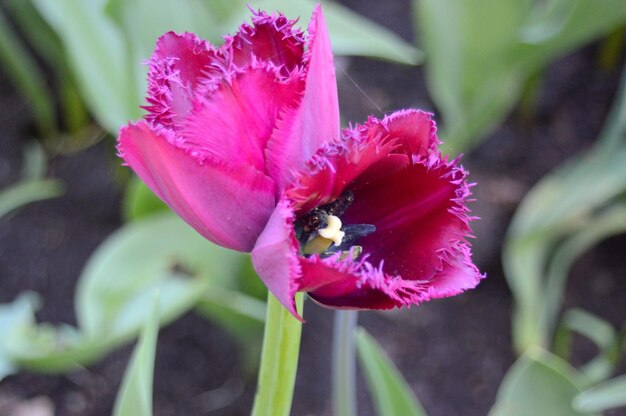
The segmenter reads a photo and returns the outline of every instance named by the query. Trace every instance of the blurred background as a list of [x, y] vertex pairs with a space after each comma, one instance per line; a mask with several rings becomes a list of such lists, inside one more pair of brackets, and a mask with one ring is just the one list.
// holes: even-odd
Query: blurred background
[[[357, 122], [403, 108], [415, 107], [435, 112], [446, 154], [460, 155], [475, 187], [474, 259], [487, 278], [474, 291], [404, 310], [359, 313], [359, 323], [373, 336], [397, 367], [428, 415], [626, 415], [626, 235], [626, 102], [624, 81], [626, 5], [622, 0], [398, 0], [379, 2], [344, 0], [323, 3], [335, 54], [342, 119]], [[110, 415], [138, 333], [150, 314], [150, 292], [156, 287], [163, 291], [153, 390], [155, 415], [244, 415], [251, 409], [264, 314], [264, 288], [254, 276], [247, 256], [215, 248], [181, 223], [123, 166], [116, 155], [115, 140], [119, 126], [141, 117], [146, 87], [146, 65], [157, 37], [167, 30], [191, 31], [219, 45], [222, 34], [232, 33], [250, 13], [246, 5], [271, 11], [280, 10], [306, 27], [315, 1], [166, 0], [157, 3], [145, 0], [1, 0], [0, 9], [0, 343], [0, 416]], [[330, 359], [333, 312], [308, 301], [292, 415], [331, 415]], [[359, 415], [381, 414], [366, 371], [359, 369]]]

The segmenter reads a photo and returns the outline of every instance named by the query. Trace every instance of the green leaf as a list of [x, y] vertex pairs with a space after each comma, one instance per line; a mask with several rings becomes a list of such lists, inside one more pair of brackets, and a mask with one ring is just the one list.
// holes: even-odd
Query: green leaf
[[239, 270], [244, 255], [217, 246], [207, 241], [194, 230], [170, 212], [150, 216], [143, 220], [129, 223], [120, 229], [98, 248], [89, 261], [80, 277], [77, 290], [76, 303], [77, 318], [82, 330], [96, 338], [103, 333], [122, 334], [135, 331], [145, 320], [150, 310], [150, 292], [159, 288], [162, 320], [168, 321], [190, 309], [198, 302], [210, 284], [228, 288], [233, 286], [232, 278]]
[[102, 0], [34, 0], [34, 4], [44, 18], [61, 38], [72, 70], [75, 75], [83, 97], [100, 124], [113, 134], [117, 134], [119, 127], [130, 120], [138, 118], [141, 114], [139, 107], [144, 89], [137, 86], [144, 84], [135, 68], [141, 66], [141, 61], [130, 61], [127, 42], [120, 31], [104, 12]]
[[560, 56], [615, 29], [626, 22], [626, 4], [620, 0], [556, 0], [548, 2], [535, 2], [528, 0], [497, 1], [493, 0], [476, 0], [469, 2], [454, 0], [415, 0], [420, 40], [428, 58], [426, 64], [427, 86], [444, 119], [445, 152], [458, 153], [471, 147], [500, 123], [519, 100], [525, 83], [546, 65]]
[[620, 407], [626, 406], [626, 375], [623, 375], [594, 386], [582, 392], [575, 397], [573, 403], [574, 408], [581, 412], [600, 412]]
[[589, 415], [589, 413], [581, 412], [574, 409], [571, 404], [573, 399], [581, 390], [577, 372], [564, 361], [544, 350], [532, 349], [520, 357], [507, 373], [499, 389], [494, 407], [490, 411], [489, 416], [526, 416], [539, 415], [562, 416]]
[[56, 133], [56, 114], [53, 94], [49, 89], [44, 75], [34, 59], [19, 39], [18, 35], [14, 33], [0, 10], [0, 61], [2, 65], [2, 71], [10, 78], [11, 82], [26, 99], [32, 107], [34, 112], [36, 123], [41, 134], [47, 136]]
[[151, 214], [170, 210], [166, 204], [159, 199], [139, 178], [133, 176], [127, 184], [122, 206], [123, 216], [126, 221], [136, 220]]
[[32, 180], [41, 179], [45, 177], [47, 166], [47, 159], [46, 154], [42, 146], [36, 142], [31, 142], [26, 145], [23, 150], [24, 155], [23, 159], [22, 176], [23, 179]]
[[372, 336], [363, 328], [359, 328], [357, 334], [357, 346], [361, 365], [364, 370], [369, 389], [373, 393], [375, 406], [379, 415], [391, 415], [422, 416], [426, 413], [399, 371]]
[[0, 191], [0, 217], [5, 215], [27, 204], [38, 201], [54, 198], [60, 196], [64, 191], [64, 187], [62, 181], [51, 179], [40, 179], [38, 180], [24, 180], [12, 185], [6, 187]]
[[159, 305], [158, 301], [159, 295], [158, 291], [153, 294], [153, 306], [150, 318], [146, 321], [140, 338], [133, 352], [132, 358], [123, 378], [122, 385], [118, 393], [115, 404], [113, 414], [115, 416], [152, 416], [152, 390], [154, 366], [159, 323]]
[[0, 338], [3, 342], [0, 342], [0, 380], [9, 375], [17, 371], [18, 367], [11, 356], [10, 352], [12, 343], [14, 343], [16, 338], [20, 338], [24, 332], [34, 323], [34, 314], [40, 303], [39, 297], [35, 293], [28, 292], [22, 294], [12, 302], [8, 304], [0, 304]]
[[[612, 373], [620, 358], [619, 343], [620, 341], [617, 332], [610, 323], [590, 313], [580, 309], [569, 309], [563, 316], [560, 326], [557, 331], [558, 336], [557, 339], [562, 343], [569, 342], [570, 332], [575, 332], [584, 336], [589, 339], [597, 346], [599, 353], [590, 361], [583, 366], [580, 371], [584, 374], [588, 384], [594, 384], [608, 378]], [[567, 358], [570, 352], [565, 350], [566, 345], [559, 345], [560, 349], [560, 353], [563, 358]]]

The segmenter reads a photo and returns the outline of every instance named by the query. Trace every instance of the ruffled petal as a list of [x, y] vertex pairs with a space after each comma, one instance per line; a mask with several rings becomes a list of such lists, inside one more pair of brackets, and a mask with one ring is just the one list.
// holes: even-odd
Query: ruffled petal
[[294, 235], [293, 229], [294, 215], [289, 200], [283, 199], [277, 206], [261, 235], [258, 239], [251, 254], [254, 268], [274, 296], [297, 318], [302, 321], [301, 317], [297, 311], [294, 296], [299, 289], [299, 281], [301, 274], [298, 253], [298, 243]]
[[225, 55], [229, 55], [233, 65], [240, 68], [260, 62], [268, 63], [279, 69], [281, 73], [286, 74], [293, 72], [302, 64], [305, 41], [304, 35], [299, 29], [293, 28], [297, 21], [286, 18], [283, 14], [268, 14], [263, 11], [258, 11], [253, 14], [251, 25], [244, 23], [233, 37], [226, 37], [226, 42], [222, 50]]
[[336, 257], [322, 259], [318, 257], [301, 260], [302, 277], [300, 281], [300, 290], [309, 292], [309, 296], [322, 305], [336, 309], [384, 310], [396, 307], [408, 307], [417, 305], [432, 299], [453, 296], [475, 287], [484, 276], [471, 261], [469, 246], [460, 243], [451, 250], [448, 256], [445, 256], [442, 269], [429, 279], [421, 280], [412, 280], [390, 275], [384, 271], [384, 263], [374, 268], [367, 257], [356, 262], [345, 259], [341, 260]]
[[176, 139], [166, 129], [156, 132], [144, 121], [121, 128], [118, 148], [120, 155], [154, 193], [170, 206], [174, 211], [208, 240], [225, 247], [241, 251], [250, 251], [275, 207], [275, 185], [272, 180], [252, 167], [242, 165], [236, 166], [226, 163], [195, 156], [186, 149], [175, 146]]
[[436, 125], [430, 113], [414, 109], [408, 109], [395, 112], [387, 116], [381, 121], [371, 117], [365, 127], [368, 131], [369, 136], [383, 135], [395, 139], [401, 147], [403, 152], [421, 158], [425, 157], [429, 154], [436, 151], [437, 145], [441, 144], [436, 135]]
[[471, 259], [470, 245], [460, 242], [443, 255], [443, 269], [434, 275], [428, 286], [428, 298], [442, 298], [456, 295], [466, 290], [476, 287], [480, 281], [486, 276], [481, 273], [473, 263]]
[[337, 260], [337, 258], [331, 258], [323, 259], [316, 256], [307, 259], [301, 259], [302, 281], [302, 290], [308, 292], [309, 296], [321, 305], [337, 309], [384, 310], [404, 305], [380, 288], [380, 282], [386, 280], [384, 275], [380, 270], [373, 268], [368, 261], [355, 262], [351, 260]]
[[266, 154], [269, 174], [274, 178], [281, 190], [294, 180], [295, 176], [304, 166], [320, 147], [327, 143], [337, 140], [339, 136], [339, 114], [336, 79], [330, 42], [321, 6], [317, 6], [313, 14], [309, 28], [310, 42], [308, 54], [308, 65], [305, 89], [300, 104], [283, 112], [280, 121], [267, 145]]
[[407, 166], [415, 159], [437, 156], [436, 147], [439, 142], [436, 135], [436, 127], [431, 114], [416, 110], [404, 110], [392, 114], [380, 120], [371, 117], [365, 125], [344, 129], [341, 140], [325, 144], [307, 163], [292, 187], [287, 191], [290, 198], [295, 201], [297, 213], [306, 212], [317, 206], [325, 204], [339, 197], [348, 184], [355, 186], [375, 180]]
[[298, 97], [300, 80], [296, 77], [285, 80], [278, 80], [270, 68], [261, 67], [257, 68], [249, 68], [244, 72], [235, 74], [229, 79], [224, 79], [217, 89], [199, 101], [196, 108], [186, 120], [184, 130], [181, 134], [185, 146], [192, 148], [195, 153], [228, 161], [234, 164], [250, 165], [260, 171], [265, 171], [264, 148], [274, 128], [280, 110], [294, 101]]
[[190, 33], [177, 34], [173, 32], [168, 32], [160, 37], [157, 42], [156, 48], [151, 58], [148, 79], [148, 105], [144, 107], [148, 112], [146, 119], [157, 125], [168, 127], [176, 127], [192, 108], [195, 92], [199, 85], [206, 81], [206, 70], [215, 58], [215, 50], [205, 41]]

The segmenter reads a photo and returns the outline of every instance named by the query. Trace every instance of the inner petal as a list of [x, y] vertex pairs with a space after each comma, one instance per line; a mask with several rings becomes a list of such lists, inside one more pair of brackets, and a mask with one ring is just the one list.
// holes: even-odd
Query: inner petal
[[370, 254], [369, 261], [374, 265], [384, 261], [384, 271], [390, 275], [402, 275], [403, 279], [429, 279], [442, 268], [441, 252], [449, 249], [469, 232], [468, 224], [454, 211], [459, 183], [451, 178], [450, 166], [442, 163], [439, 167], [430, 167], [420, 164], [414, 164], [376, 179], [371, 180], [351, 189], [355, 196], [354, 204], [344, 217], [344, 222], [373, 224], [377, 231], [365, 237], [360, 241], [365, 253]]
[[252, 64], [255, 59], [271, 63], [277, 67], [282, 67], [285, 73], [291, 72], [302, 62], [305, 42], [303, 33], [293, 27], [296, 22], [288, 19], [282, 15], [269, 15], [260, 11], [253, 19], [253, 25], [244, 24], [232, 39], [233, 53], [233, 63], [240, 68]]

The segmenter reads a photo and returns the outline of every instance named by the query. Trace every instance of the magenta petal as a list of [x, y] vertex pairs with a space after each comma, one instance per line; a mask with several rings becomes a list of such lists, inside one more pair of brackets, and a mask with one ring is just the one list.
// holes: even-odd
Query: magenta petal
[[383, 264], [376, 268], [371, 265], [367, 258], [355, 262], [330, 258], [322, 259], [315, 257], [308, 259], [301, 259], [302, 278], [300, 279], [302, 290], [309, 290], [309, 296], [324, 306], [339, 309], [355, 309], [382, 310], [397, 307], [416, 305], [432, 299], [452, 296], [475, 287], [483, 277], [471, 261], [469, 246], [460, 243], [445, 257], [442, 270], [437, 272], [431, 279], [413, 280], [391, 275], [385, 272]]
[[374, 118], [370, 118], [365, 126], [369, 130], [368, 135], [372, 136], [383, 135], [396, 140], [401, 147], [403, 153], [410, 154], [419, 157], [424, 157], [430, 153], [436, 151], [436, 147], [440, 142], [436, 135], [436, 124], [432, 118], [432, 114], [420, 110], [410, 109], [395, 112], [387, 116], [381, 121]]
[[299, 281], [301, 274], [298, 253], [298, 243], [295, 238], [293, 230], [294, 215], [288, 200], [281, 200], [269, 220], [265, 228], [259, 237], [251, 253], [254, 268], [274, 296], [298, 319], [302, 320], [297, 311], [294, 296], [299, 289]]
[[[363, 278], [361, 274], [381, 274], [376, 270], [368, 269], [368, 271], [363, 270], [363, 264], [358, 267], [348, 264], [353, 262], [342, 262], [334, 263], [325, 259], [314, 258], [302, 260], [303, 281], [314, 280], [318, 284], [308, 293], [311, 298], [322, 305], [336, 309], [366, 309], [370, 310], [381, 309], [388, 309], [404, 305], [388, 295], [385, 291], [363, 282], [369, 280]], [[382, 275], [380, 279], [385, 279]]]
[[199, 101], [197, 107], [187, 119], [182, 136], [185, 146], [191, 147], [198, 154], [217, 158], [221, 160], [227, 160], [233, 164], [243, 164], [252, 166], [261, 171], [265, 172], [265, 159], [264, 152], [265, 146], [274, 128], [280, 110], [295, 100], [299, 90], [300, 80], [296, 77], [285, 80], [278, 80], [271, 68], [258, 67], [260, 68], [249, 68], [246, 72], [234, 74], [232, 78], [223, 80], [217, 89]]
[[320, 6], [316, 7], [309, 28], [311, 39], [308, 52], [309, 62], [306, 79], [305, 91], [299, 106], [288, 109], [283, 113], [275, 131], [268, 143], [266, 152], [268, 171], [282, 189], [294, 179], [295, 175], [323, 144], [339, 139], [339, 114], [336, 79], [335, 75], [332, 52], [324, 17]]
[[428, 294], [429, 298], [442, 298], [456, 295], [466, 290], [474, 288], [485, 275], [480, 273], [471, 260], [471, 256], [470, 247], [466, 244], [460, 243], [447, 252], [443, 255], [444, 263], [443, 270], [437, 273], [429, 283], [428, 290]]
[[464, 181], [465, 172], [451, 163], [440, 160], [435, 164], [417, 163], [351, 189], [355, 196], [355, 201], [343, 218], [348, 223], [369, 223], [376, 226], [376, 232], [360, 241], [365, 251], [371, 255], [371, 261], [376, 264], [384, 259], [386, 272], [393, 275], [401, 275], [406, 279], [431, 279], [434, 274], [442, 269], [442, 261], [443, 253], [464, 239], [470, 233], [464, 200], [470, 194], [467, 185]]
[[230, 56], [234, 65], [240, 68], [260, 62], [270, 63], [284, 74], [294, 71], [302, 62], [305, 42], [303, 33], [299, 30], [294, 28], [296, 21], [287, 19], [283, 14], [271, 15], [259, 10], [252, 16], [252, 25], [244, 23], [233, 37], [228, 37], [225, 46], [221, 48], [223, 53]]
[[144, 121], [121, 129], [118, 148], [121, 156], [145, 183], [181, 217], [207, 239], [222, 246], [241, 251], [250, 251], [270, 216], [275, 204], [275, 185], [271, 179], [251, 167], [242, 165], [236, 166], [195, 157], [187, 151], [174, 145], [174, 140], [165, 129], [157, 133]]
[[147, 119], [156, 124], [168, 127], [174, 127], [182, 120], [192, 107], [195, 91], [206, 78], [206, 70], [214, 58], [215, 50], [205, 41], [190, 33], [177, 34], [169, 31], [158, 39], [155, 51], [150, 61], [150, 67], [148, 77], [148, 95], [147, 100], [149, 105], [144, 108], [148, 111]]
[[337, 256], [323, 259], [315, 256], [301, 261], [302, 276], [301, 280], [303, 287], [308, 282], [309, 286], [316, 281], [316, 286], [309, 290], [309, 295], [320, 304], [337, 309], [357, 309], [380, 310], [417, 304], [424, 300], [427, 294], [427, 286], [424, 282], [406, 281], [397, 276], [390, 276], [383, 271], [383, 266], [373, 267], [366, 255], [356, 262], [349, 260], [341, 260]]

